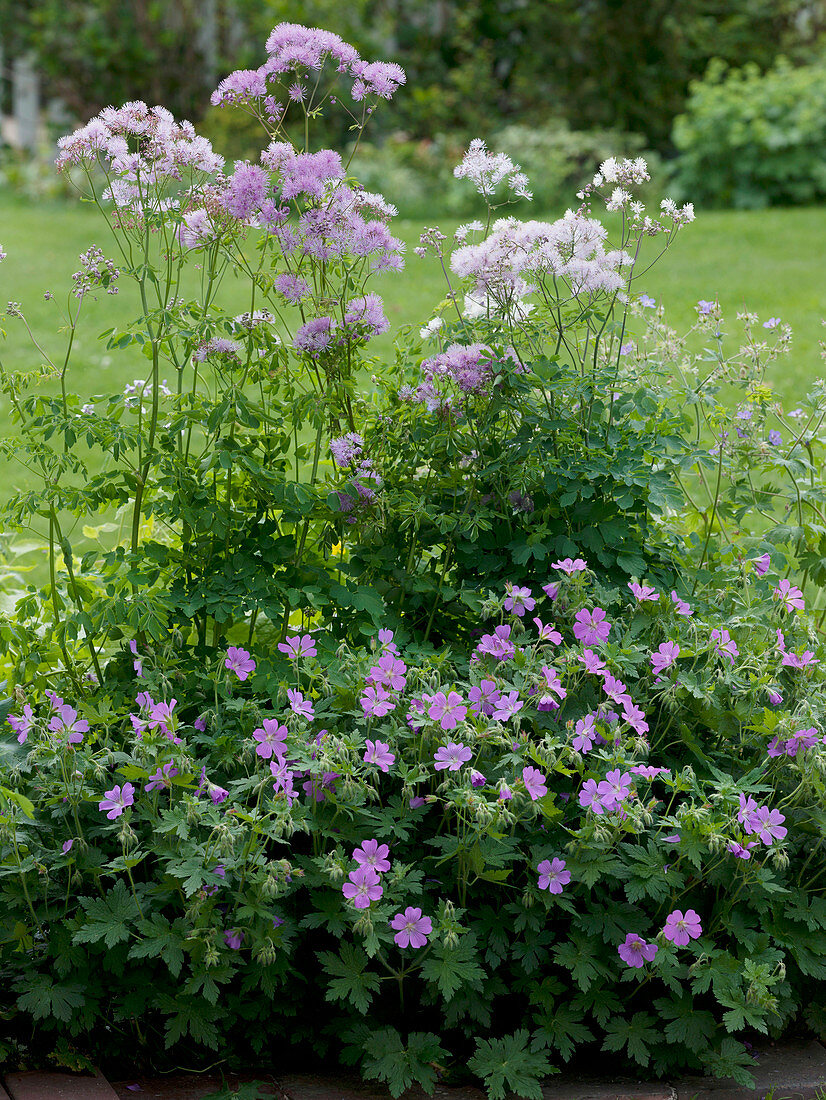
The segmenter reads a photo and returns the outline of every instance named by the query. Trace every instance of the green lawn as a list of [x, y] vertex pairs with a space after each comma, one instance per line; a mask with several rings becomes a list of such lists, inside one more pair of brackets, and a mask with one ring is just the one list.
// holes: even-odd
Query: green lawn
[[[639, 281], [638, 289], [665, 303], [670, 321], [678, 328], [691, 324], [697, 299], [719, 297], [731, 320], [727, 330], [736, 334], [735, 311], [749, 307], [763, 319], [776, 315], [792, 324], [795, 333], [792, 357], [783, 364], [773, 382], [781, 396], [793, 402], [820, 372], [819, 346], [821, 317], [826, 316], [826, 285], [822, 273], [822, 258], [826, 251], [826, 208], [749, 212], [701, 212], [654, 269]], [[58, 354], [63, 345], [56, 303], [43, 300], [43, 292], [50, 289], [63, 301], [79, 253], [94, 242], [112, 255], [107, 229], [92, 207], [64, 202], [30, 203], [0, 191], [0, 243], [9, 255], [0, 268], [0, 300], [12, 299], [21, 303], [31, 325], [49, 355]], [[75, 344], [69, 387], [84, 396], [115, 391], [145, 371], [145, 362], [133, 349], [109, 354], [97, 337], [105, 328], [127, 324], [138, 311], [134, 290], [125, 282], [119, 294], [84, 302], [85, 320]], [[392, 326], [422, 322], [444, 294], [444, 283], [435, 259], [420, 259], [411, 253], [404, 273], [383, 275], [376, 288], [383, 296]], [[5, 364], [12, 367], [36, 366], [41, 358], [30, 346], [21, 323], [11, 320], [0, 348]], [[227, 283], [225, 303], [235, 312], [247, 308], [241, 284]], [[395, 227], [411, 248], [417, 243], [419, 225], [403, 221]], [[373, 344], [371, 349], [388, 355], [393, 337], [389, 334]], [[0, 470], [3, 485], [15, 482], [20, 472]], [[8, 409], [0, 404], [0, 434], [8, 428]], [[443, 230], [450, 234], [456, 223], [441, 222]]]

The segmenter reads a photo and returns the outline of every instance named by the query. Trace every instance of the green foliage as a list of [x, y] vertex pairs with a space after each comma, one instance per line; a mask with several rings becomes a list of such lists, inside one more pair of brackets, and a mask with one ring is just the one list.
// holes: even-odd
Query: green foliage
[[539, 1100], [542, 1096], [541, 1081], [550, 1073], [551, 1065], [545, 1053], [531, 1049], [528, 1031], [520, 1030], [511, 1035], [493, 1040], [477, 1040], [476, 1051], [467, 1065], [484, 1081], [489, 1100], [503, 1100], [510, 1093], [533, 1100]]
[[739, 69], [727, 69], [724, 64], [712, 63], [704, 79], [693, 83], [684, 113], [675, 120], [674, 142], [680, 152], [673, 175], [677, 190], [699, 204], [741, 208], [818, 203], [826, 197], [826, 67], [819, 63], [796, 68], [782, 58], [764, 73], [755, 64]]

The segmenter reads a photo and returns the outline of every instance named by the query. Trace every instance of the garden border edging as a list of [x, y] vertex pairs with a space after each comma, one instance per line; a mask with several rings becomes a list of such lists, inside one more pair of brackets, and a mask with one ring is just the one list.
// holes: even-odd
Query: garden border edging
[[[109, 1082], [98, 1070], [94, 1076], [32, 1071], [7, 1074], [0, 1086], [0, 1100], [201, 1100], [225, 1086], [234, 1087], [252, 1080], [270, 1081], [275, 1100], [388, 1100], [386, 1091], [343, 1074], [337, 1077], [309, 1074], [287, 1074], [279, 1077], [229, 1074], [224, 1079], [215, 1076], [181, 1075]], [[688, 1077], [671, 1084], [663, 1082], [604, 1081], [563, 1076], [551, 1079], [542, 1089], [543, 1100], [761, 1100], [774, 1089], [773, 1100], [812, 1100], [826, 1093], [826, 1047], [818, 1041], [767, 1047], [758, 1053], [754, 1088], [745, 1088], [730, 1080]], [[484, 1091], [469, 1087], [456, 1088], [439, 1085], [434, 1092], [434, 1100], [485, 1100]], [[425, 1100], [425, 1094], [419, 1087], [404, 1092], [402, 1100]]]

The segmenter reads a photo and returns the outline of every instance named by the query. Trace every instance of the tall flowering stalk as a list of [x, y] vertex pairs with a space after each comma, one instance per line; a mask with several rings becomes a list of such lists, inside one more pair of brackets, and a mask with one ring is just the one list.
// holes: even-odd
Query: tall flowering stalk
[[[347, 177], [347, 166], [336, 150], [312, 147], [312, 124], [324, 110], [343, 110], [359, 138], [376, 107], [406, 81], [403, 70], [393, 63], [368, 62], [332, 32], [284, 23], [269, 35], [263, 66], [227, 76], [212, 97], [214, 105], [241, 107], [262, 125], [263, 147], [257, 161], [228, 165], [189, 122], [176, 120], [164, 107], [135, 102], [105, 110], [59, 143], [58, 168], [70, 173], [105, 221], [114, 261], [91, 249], [74, 281], [77, 294], [130, 281], [140, 299], [140, 317], [127, 332], [110, 332], [109, 347], [143, 352], [147, 374], [103, 406], [69, 394], [76, 308], [61, 377], [61, 404], [50, 403], [63, 444], [63, 481], [69, 468], [81, 478], [55, 507], [48, 536], [53, 575], [59, 548], [69, 569], [74, 555], [55, 525], [62, 507], [83, 515], [115, 505], [125, 525], [126, 555], [104, 555], [96, 565], [117, 592], [118, 609], [102, 594], [95, 602], [90, 621], [105, 646], [108, 631], [128, 614], [132, 628], [157, 635], [169, 621], [187, 632], [194, 621], [199, 643], [215, 642], [236, 618], [249, 618], [251, 634], [259, 611], [286, 625], [294, 606], [307, 604], [301, 588], [324, 573], [325, 531], [331, 517], [318, 484], [329, 441], [356, 429], [355, 386], [365, 346], [388, 328], [381, 298], [370, 289], [376, 273], [402, 269], [404, 245], [388, 228], [396, 208]], [[292, 577], [255, 588], [249, 575], [261, 571], [262, 557], [290, 561]], [[233, 318], [220, 305], [229, 278], [247, 285], [247, 311]], [[104, 457], [105, 475], [96, 477], [76, 450], [80, 438]], [[158, 572], [145, 569], [148, 542], [165, 572], [161, 588], [151, 592]], [[16, 501], [17, 516], [36, 514], [42, 498]], [[17, 406], [21, 422], [32, 421], [36, 405]], [[54, 614], [60, 614], [59, 580], [53, 576]], [[148, 523], [162, 525], [161, 538], [149, 538]]]

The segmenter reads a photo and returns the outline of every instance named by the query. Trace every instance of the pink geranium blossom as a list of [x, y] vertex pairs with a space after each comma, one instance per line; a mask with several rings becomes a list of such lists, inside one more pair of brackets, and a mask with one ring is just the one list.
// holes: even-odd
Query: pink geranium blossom
[[83, 736], [89, 729], [89, 722], [85, 719], [78, 719], [78, 713], [75, 709], [61, 702], [57, 708], [57, 714], [50, 719], [49, 729], [59, 735], [67, 735], [68, 744], [77, 744], [83, 742]]
[[134, 786], [127, 782], [123, 786], [117, 785], [110, 790], [105, 792], [105, 797], [98, 803], [100, 812], [105, 812], [108, 819], [113, 820], [122, 815], [125, 809], [134, 804]]
[[387, 858], [389, 854], [389, 848], [387, 844], [380, 844], [376, 839], [368, 839], [353, 851], [353, 859], [361, 866], [372, 867], [378, 874], [390, 870], [390, 863]]
[[472, 750], [461, 743], [450, 742], [447, 746], [440, 746], [434, 754], [434, 767], [437, 771], [441, 770], [458, 771], [464, 763], [468, 762], [473, 756]]
[[505, 610], [520, 618], [524, 617], [525, 613], [534, 609], [536, 601], [532, 596], [531, 588], [516, 586], [509, 582], [505, 584], [507, 595], [503, 605]]
[[623, 961], [630, 967], [641, 968], [645, 962], [652, 962], [658, 951], [658, 946], [654, 943], [649, 944], [637, 934], [629, 933], [624, 942], [618, 946], [618, 952]]
[[234, 672], [242, 682], [256, 669], [256, 663], [248, 651], [242, 648], [230, 646], [227, 651], [226, 658], [224, 664], [227, 669]]
[[278, 650], [286, 655], [288, 660], [296, 661], [304, 657], [313, 657], [317, 655], [314, 639], [309, 634], [285, 637], [285, 641], [278, 644]]
[[546, 859], [538, 864], [538, 889], [547, 890], [553, 894], [561, 894], [564, 886], [570, 883], [571, 877], [570, 871], [566, 870], [566, 861], [555, 857], [552, 861]]
[[581, 558], [572, 559], [569, 557], [552, 563], [552, 567], [557, 569], [565, 573], [569, 576], [575, 573], [587, 570], [587, 563]]
[[436, 693], [431, 699], [428, 714], [431, 719], [438, 721], [442, 729], [448, 731], [456, 728], [459, 723], [465, 720], [467, 713], [467, 708], [462, 697], [459, 693], [452, 691], [447, 695], [443, 692]]
[[791, 611], [795, 609], [801, 610], [805, 610], [805, 603], [802, 591], [797, 587], [792, 585], [789, 580], [784, 578], [773, 591], [774, 598], [778, 600], [783, 608], [787, 611]]
[[366, 750], [363, 756], [364, 762], [375, 764], [382, 772], [387, 773], [397, 757], [389, 750], [389, 745], [379, 740], [374, 741], [367, 738], [366, 743]]
[[533, 802], [547, 794], [546, 777], [537, 769], [530, 766], [523, 767], [522, 777], [526, 790]]
[[582, 609], [576, 613], [573, 631], [576, 638], [585, 645], [597, 645], [607, 640], [612, 624], [606, 621], [606, 613], [600, 606], [590, 612], [586, 609]]
[[700, 916], [692, 909], [688, 909], [684, 914], [679, 910], [675, 910], [667, 916], [663, 932], [664, 937], [676, 946], [685, 946], [693, 939], [698, 939], [702, 931]]
[[345, 897], [353, 901], [354, 907], [358, 909], [369, 908], [372, 901], [377, 900], [383, 895], [383, 888], [378, 874], [372, 866], [361, 865], [348, 874], [348, 880], [342, 885], [342, 892]]
[[657, 602], [659, 599], [659, 594], [653, 587], [646, 585], [641, 585], [634, 581], [628, 582], [628, 586], [638, 603], [649, 602]]
[[400, 947], [404, 948], [408, 947], [419, 948], [425, 946], [428, 937], [432, 931], [432, 923], [431, 918], [422, 915], [422, 910], [417, 907], [407, 907], [404, 911], [396, 914], [390, 922], [390, 926], [395, 930], [394, 942]]
[[257, 742], [256, 749], [256, 754], [264, 759], [270, 759], [274, 755], [285, 756], [285, 742], [288, 735], [287, 727], [279, 723], [278, 719], [264, 718], [261, 726], [253, 732], [253, 739]]
[[312, 702], [304, 698], [302, 692], [294, 689], [287, 689], [287, 693], [290, 709], [297, 715], [312, 721], [314, 715], [314, 708]]
[[478, 686], [474, 685], [469, 689], [470, 708], [471, 712], [477, 715], [481, 713], [492, 717], [496, 704], [500, 697], [501, 693], [495, 681], [488, 679], [483, 679]]

